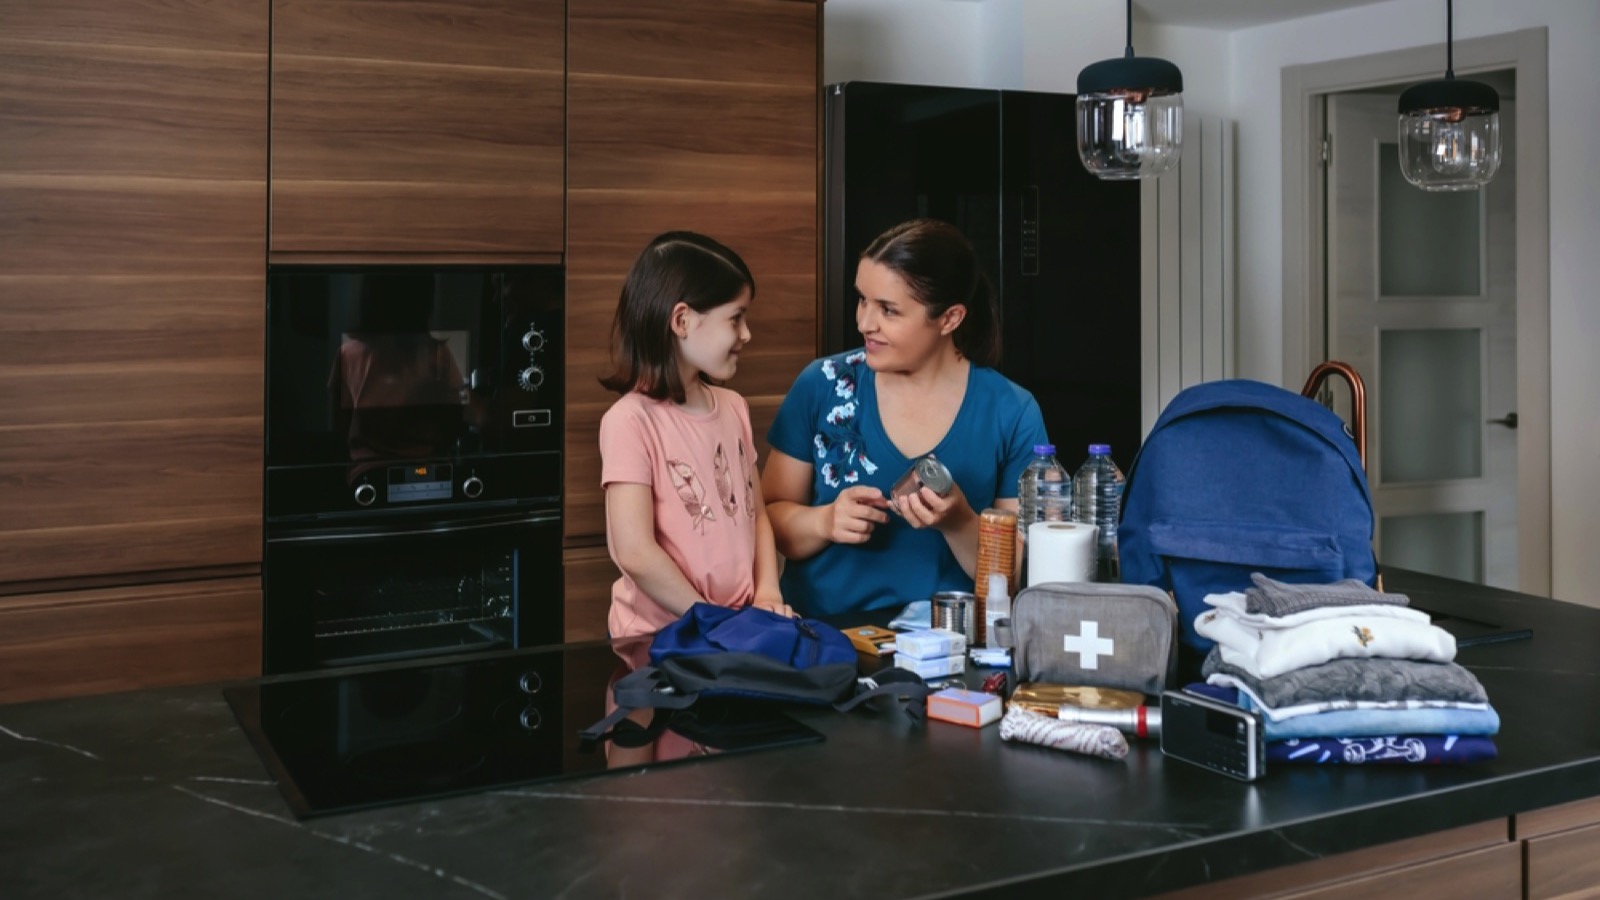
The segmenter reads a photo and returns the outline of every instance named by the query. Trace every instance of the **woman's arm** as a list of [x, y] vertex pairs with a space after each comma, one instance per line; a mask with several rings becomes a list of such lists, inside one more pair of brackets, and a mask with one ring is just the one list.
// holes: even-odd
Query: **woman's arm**
[[655, 537], [652, 488], [645, 484], [618, 482], [607, 485], [605, 489], [607, 530], [615, 563], [645, 594], [675, 615], [681, 615], [695, 603], [704, 601], [672, 559], [660, 546]]
[[789, 559], [806, 559], [819, 553], [831, 543], [860, 544], [869, 539], [875, 526], [887, 522], [887, 502], [878, 488], [862, 485], [845, 488], [831, 504], [811, 506], [813, 470], [811, 464], [794, 458], [774, 449], [770, 452], [762, 476], [763, 494], [770, 498], [768, 508], [777, 551]]

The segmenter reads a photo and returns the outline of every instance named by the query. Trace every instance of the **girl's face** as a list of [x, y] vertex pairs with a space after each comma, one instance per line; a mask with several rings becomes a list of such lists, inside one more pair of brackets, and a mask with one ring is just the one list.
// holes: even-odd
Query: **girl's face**
[[702, 373], [716, 381], [726, 381], [736, 373], [740, 351], [752, 337], [745, 318], [751, 302], [751, 292], [746, 288], [733, 300], [704, 312], [698, 312], [681, 303], [673, 310], [672, 327], [678, 339], [679, 362], [684, 383], [689, 384]]
[[868, 365], [875, 371], [915, 371], [951, 340], [950, 336], [965, 314], [965, 307], [953, 306], [938, 318], [929, 318], [925, 305], [913, 295], [903, 278], [887, 266], [871, 260], [860, 260], [855, 283], [858, 300], [856, 315], [857, 327], [864, 339]]

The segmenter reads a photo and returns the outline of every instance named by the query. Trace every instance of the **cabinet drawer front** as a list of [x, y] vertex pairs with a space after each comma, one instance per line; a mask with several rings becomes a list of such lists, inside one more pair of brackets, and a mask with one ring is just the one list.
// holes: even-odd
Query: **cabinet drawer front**
[[1600, 824], [1526, 840], [1527, 900], [1545, 898], [1600, 898]]

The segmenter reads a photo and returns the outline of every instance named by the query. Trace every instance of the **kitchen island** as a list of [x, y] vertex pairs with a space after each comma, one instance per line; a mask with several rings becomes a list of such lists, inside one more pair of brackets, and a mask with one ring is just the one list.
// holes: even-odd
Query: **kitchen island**
[[[979, 730], [893, 715], [800, 708], [794, 715], [826, 735], [823, 742], [577, 779], [551, 781], [319, 818], [296, 820], [215, 685], [0, 706], [0, 893], [9, 898], [77, 896], [376, 897], [705, 897], [1146, 896], [1254, 873], [1306, 873], [1301, 883], [1326, 882], [1328, 857], [1385, 846], [1414, 847], [1440, 833], [1464, 836], [1431, 853], [1476, 864], [1521, 888], [1521, 866], [1538, 858], [1514, 829], [1531, 812], [1600, 796], [1600, 610], [1393, 570], [1385, 585], [1429, 611], [1533, 630], [1533, 638], [1464, 648], [1457, 659], [1479, 677], [1502, 718], [1498, 760], [1469, 767], [1272, 767], [1263, 781], [1247, 785], [1163, 757], [1154, 743], [1136, 742], [1126, 761], [1111, 762], [1004, 743], [993, 726]], [[1227, 890], [1236, 897], [1257, 890], [1241, 881]]]

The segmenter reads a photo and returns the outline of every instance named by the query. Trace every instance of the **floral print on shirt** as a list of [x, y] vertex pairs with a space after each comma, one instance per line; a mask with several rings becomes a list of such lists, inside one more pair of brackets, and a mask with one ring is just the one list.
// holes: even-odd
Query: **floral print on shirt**
[[844, 366], [838, 365], [836, 358], [822, 360], [821, 371], [833, 384], [833, 395], [838, 401], [824, 416], [825, 426], [814, 435], [813, 442], [819, 473], [825, 485], [835, 488], [859, 482], [863, 473], [871, 475], [879, 468], [866, 456], [859, 429], [856, 396], [858, 384], [856, 373], [851, 368], [865, 361], [865, 351], [855, 351], [843, 357]]

